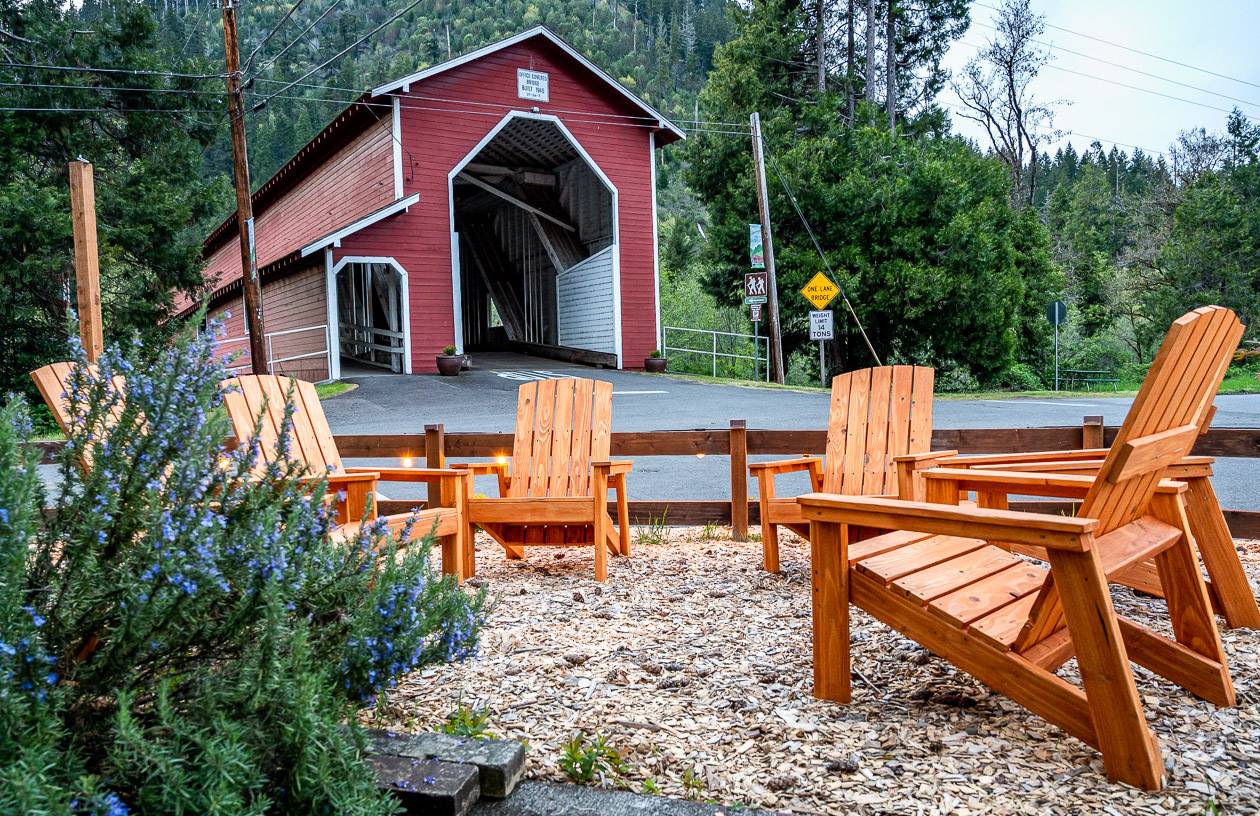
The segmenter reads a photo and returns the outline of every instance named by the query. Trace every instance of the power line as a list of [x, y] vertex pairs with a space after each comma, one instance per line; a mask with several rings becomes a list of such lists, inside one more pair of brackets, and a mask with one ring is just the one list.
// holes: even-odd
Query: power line
[[192, 89], [160, 88], [152, 88], [128, 86], [112, 86], [48, 83], [6, 82], [0, 82], [0, 87], [35, 88], [80, 90], [90, 90], [104, 92], [168, 93], [172, 94], [222, 96], [221, 92]]
[[[1044, 23], [1046, 27], [1061, 31], [1134, 53], [1238, 83], [1253, 87], [1260, 88], [1260, 84], [1252, 82], [1197, 66], [1124, 45], [1092, 35], [1048, 23]], [[995, 7], [973, 0], [978, 6], [997, 12], [1002, 11]]]
[[276, 54], [267, 60], [259, 67], [259, 71], [265, 70], [269, 68], [294, 45], [301, 40], [330, 13], [339, 6], [342, 0], [334, 0], [334, 2], [317, 18], [299, 33]]
[[111, 68], [88, 66], [72, 66], [5, 62], [2, 67], [9, 68], [19, 68], [68, 72], [101, 73], [113, 73], [137, 76], [152, 76], [208, 80], [225, 78], [225, 74], [198, 74], [148, 70]]
[[[1254, 102], [1214, 91], [1209, 89], [1172, 79], [1164, 76], [1135, 68], [1051, 43], [1039, 40], [1032, 40], [1031, 42], [1065, 53], [1070, 54], [1152, 78], [1193, 90], [1226, 99], [1235, 102], [1260, 108], [1260, 103]], [[993, 31], [999, 31], [995, 27], [982, 23], [975, 24]]]
[[[404, 100], [413, 99], [446, 104], [460, 104], [473, 106], [511, 110], [524, 108], [526, 106], [503, 103], [495, 103], [476, 100], [430, 96], [411, 92], [407, 94], [390, 93], [383, 96]], [[566, 113], [591, 117], [638, 120], [651, 127], [656, 127], [657, 117], [643, 115], [621, 114], [547, 107], [539, 109], [547, 113]], [[683, 123], [730, 128], [744, 128], [744, 134], [748, 133], [746, 123], [676, 118], [669, 117], [669, 121], [675, 123]], [[298, 82], [300, 83], [287, 83], [295, 86], [333, 92], [362, 93], [360, 89], [349, 88], [337, 86]], [[276, 84], [286, 84], [283, 80], [274, 80], [258, 78], [257, 82]]]
[[259, 43], [251, 52], [242, 68], [242, 74], [248, 73], [249, 70], [255, 57], [271, 38], [292, 16], [297, 10], [303, 4], [304, 0], [296, 0], [286, 13], [282, 17], [268, 32]]
[[[1229, 114], [1230, 110], [1154, 90], [1132, 85], [1103, 77], [1058, 66], [1048, 62], [1044, 67], [1055, 70], [1119, 86], [1124, 88], [1141, 92]], [[987, 47], [964, 41], [960, 41], [963, 45], [978, 50], [982, 50]]]
[[[392, 108], [392, 102], [374, 102], [364, 99], [325, 98], [287, 95], [278, 92], [266, 96], [267, 99], [281, 99], [300, 102], [348, 105], [358, 105], [367, 108]], [[660, 128], [655, 124], [608, 121], [581, 117], [591, 115], [598, 115], [591, 112], [579, 112], [574, 116], [562, 117], [565, 122], [617, 127], [629, 127], [655, 130]], [[498, 112], [409, 104], [400, 101], [399, 105], [400, 109], [459, 114], [496, 118], [502, 118]], [[684, 132], [697, 133], [711, 133], [746, 137], [750, 134], [746, 131], [727, 130], [716, 128], [697, 128], [683, 128]], [[532, 109], [519, 105], [515, 110], [527, 111]], [[256, 97], [260, 94], [249, 94]]]
[[290, 88], [296, 83], [306, 79], [325, 67], [356, 48], [387, 26], [400, 18], [424, 0], [413, 0], [407, 6], [350, 45], [327, 60], [308, 71], [297, 79], [256, 103], [252, 110], [256, 111], [262, 108], [269, 99]]

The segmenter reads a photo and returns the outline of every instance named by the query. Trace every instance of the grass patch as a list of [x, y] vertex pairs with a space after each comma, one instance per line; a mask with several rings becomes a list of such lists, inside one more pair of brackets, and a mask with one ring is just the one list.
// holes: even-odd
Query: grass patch
[[635, 545], [662, 545], [671, 543], [671, 531], [667, 521], [668, 507], [659, 517], [649, 515], [645, 524], [637, 527], [635, 533]]
[[358, 384], [337, 380], [325, 383], [317, 383], [315, 386], [318, 397], [322, 400], [331, 398], [348, 392], [357, 388]]

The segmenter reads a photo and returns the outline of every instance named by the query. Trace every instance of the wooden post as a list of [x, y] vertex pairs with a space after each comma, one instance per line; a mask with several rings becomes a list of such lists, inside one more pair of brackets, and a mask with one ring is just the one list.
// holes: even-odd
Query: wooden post
[[736, 541], [746, 541], [748, 526], [748, 494], [747, 489], [748, 477], [746, 420], [730, 420], [729, 436], [731, 515], [732, 539]]
[[103, 350], [103, 334], [99, 282], [99, 267], [92, 165], [83, 158], [69, 163], [69, 178], [71, 198], [76, 278], [76, 299], [81, 341], [88, 362], [97, 362]]
[[784, 372], [776, 276], [762, 138], [758, 112], [753, 112], [750, 119], [751, 123], [755, 179], [759, 208], [768, 292], [768, 320], [771, 375], [774, 382], [784, 384]]
[[445, 468], [445, 456], [444, 425], [440, 423], [426, 425], [424, 430], [426, 466], [432, 468]]
[[263, 314], [262, 292], [258, 274], [255, 247], [255, 227], [252, 207], [251, 188], [244, 122], [244, 112], [236, 17], [236, 7], [239, 0], [223, 0], [223, 15], [229, 118], [233, 155], [233, 173], [237, 204], [237, 222], [241, 256], [246, 326], [248, 330], [252, 373], [257, 374], [269, 374]]
[[1082, 449], [1096, 449], [1104, 447], [1104, 434], [1103, 415], [1087, 415], [1083, 417], [1082, 432]]

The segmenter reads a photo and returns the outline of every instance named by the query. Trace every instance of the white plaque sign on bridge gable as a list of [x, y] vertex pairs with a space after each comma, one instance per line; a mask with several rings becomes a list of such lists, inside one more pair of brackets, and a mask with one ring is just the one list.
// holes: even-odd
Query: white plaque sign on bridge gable
[[549, 73], [536, 71], [527, 69], [517, 69], [518, 89], [518, 98], [534, 101], [549, 102]]

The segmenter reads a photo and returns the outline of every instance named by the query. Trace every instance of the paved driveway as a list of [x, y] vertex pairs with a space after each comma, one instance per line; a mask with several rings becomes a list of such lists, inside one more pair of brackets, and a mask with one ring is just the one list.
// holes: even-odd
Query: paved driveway
[[[826, 393], [717, 384], [630, 372], [600, 370], [507, 354], [476, 356], [474, 369], [457, 377], [376, 375], [346, 378], [359, 386], [356, 390], [325, 401], [324, 406], [334, 433], [421, 433], [426, 424], [442, 422], [448, 432], [513, 430], [517, 389], [524, 380], [555, 376], [586, 376], [611, 381], [614, 389], [613, 430], [618, 431], [726, 428], [730, 419], [746, 419], [749, 427], [801, 429], [826, 427], [828, 400]], [[1077, 426], [1086, 414], [1103, 414], [1106, 424], [1122, 423], [1132, 398], [1095, 397], [1062, 399], [937, 400], [934, 425], [939, 428]], [[632, 499], [725, 499], [729, 491], [729, 463], [723, 456], [700, 458], [690, 457], [652, 457], [638, 459], [630, 482]], [[1219, 460], [1215, 484], [1225, 507], [1260, 510], [1260, 459]], [[1215, 426], [1260, 427], [1260, 395], [1218, 397]], [[390, 484], [386, 492], [393, 498], [421, 497], [423, 489]], [[805, 479], [788, 477], [780, 481], [784, 492], [805, 490]], [[385, 460], [356, 460], [364, 465]]]

